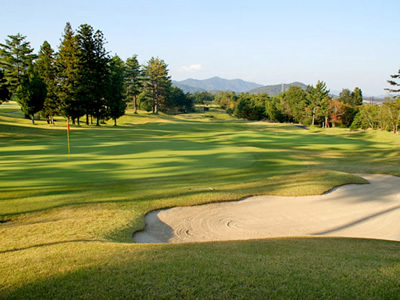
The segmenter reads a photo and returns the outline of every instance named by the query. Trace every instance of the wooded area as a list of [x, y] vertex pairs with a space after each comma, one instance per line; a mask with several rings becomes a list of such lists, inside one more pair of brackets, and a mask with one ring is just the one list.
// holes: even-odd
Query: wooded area
[[4, 44], [0, 44], [0, 96], [1, 102], [13, 99], [19, 103], [24, 114], [34, 122], [34, 116], [38, 113], [47, 119], [49, 123], [53, 123], [55, 115], [63, 115], [79, 125], [81, 117], [86, 116], [86, 124], [92, 123], [92, 117], [96, 118], [96, 125], [99, 125], [101, 120], [113, 119], [116, 125], [116, 120], [125, 113], [128, 102], [132, 102], [136, 114], [138, 106], [157, 114], [159, 111], [168, 112], [180, 112], [193, 110], [193, 98], [172, 86], [166, 63], [162, 59], [153, 57], [143, 66], [139, 65], [136, 54], [124, 61], [116, 55], [111, 58], [105, 47], [105, 38], [100, 30], [95, 31], [92, 26], [85, 24], [79, 26], [76, 32], [67, 22], [57, 53], [46, 40], [43, 44], [38, 54], [34, 54], [30, 44], [22, 34], [9, 35]]

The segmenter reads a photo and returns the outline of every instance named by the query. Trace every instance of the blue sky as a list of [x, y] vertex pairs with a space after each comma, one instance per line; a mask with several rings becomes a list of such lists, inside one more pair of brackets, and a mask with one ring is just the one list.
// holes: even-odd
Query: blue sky
[[315, 85], [318, 80], [325, 81], [332, 91], [339, 91], [343, 88], [360, 87], [366, 95], [383, 95], [391, 74], [395, 74], [400, 66], [400, 22], [398, 16], [400, 5], [399, 0], [373, 1], [342, 0], [334, 1], [295, 1], [287, 0], [267, 1], [249, 0], [245, 1], [173, 0], [166, 1], [136, 0], [131, 1], [75, 0], [66, 1], [32, 0], [3, 0], [1, 5], [0, 32], [0, 41], [4, 42], [8, 35], [19, 33], [25, 35], [37, 52], [45, 39], [56, 49], [58, 47], [65, 24], [69, 20], [75, 30], [81, 24], [87, 23], [103, 32], [107, 41], [106, 49], [124, 59], [137, 53], [141, 63], [158, 56], [168, 64], [172, 79], [181, 80], [188, 78], [204, 79], [215, 76], [231, 79], [239, 78], [266, 85], [298, 81]]

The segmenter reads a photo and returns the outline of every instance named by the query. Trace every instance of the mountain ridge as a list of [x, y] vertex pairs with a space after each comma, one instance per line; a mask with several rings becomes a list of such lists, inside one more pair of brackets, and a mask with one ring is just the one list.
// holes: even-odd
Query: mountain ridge
[[297, 86], [305, 90], [307, 89], [307, 85], [303, 83], [299, 82], [291, 82], [293, 83], [286, 84], [284, 83], [272, 85], [268, 85], [253, 89], [248, 91], [248, 93], [253, 94], [267, 93], [270, 96], [275, 96], [281, 93], [286, 91], [292, 86]]
[[249, 90], [257, 88], [262, 87], [262, 85], [253, 82], [245, 81], [241, 79], [225, 79], [218, 77], [214, 77], [202, 80], [190, 78], [185, 80], [179, 81], [172, 80], [172, 84], [180, 88], [185, 92], [202, 91], [232, 91], [240, 93], [249, 91]]
[[239, 93], [247, 92], [251, 94], [266, 93], [270, 96], [274, 96], [282, 92], [287, 90], [291, 86], [298, 86], [305, 90], [308, 86], [306, 84], [299, 82], [294, 82], [287, 84], [286, 83], [271, 85], [263, 85], [252, 82], [241, 80], [243, 79], [226, 79], [218, 77], [212, 77], [204, 80], [190, 78], [180, 81], [173, 80], [172, 83], [175, 86], [181, 88], [184, 92], [189, 93], [208, 91], [208, 92], [223, 91], [231, 91]]

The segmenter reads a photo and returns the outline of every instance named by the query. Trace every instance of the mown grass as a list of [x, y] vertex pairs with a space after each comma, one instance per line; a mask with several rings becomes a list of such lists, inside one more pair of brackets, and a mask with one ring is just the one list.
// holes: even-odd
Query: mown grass
[[366, 183], [353, 173], [383, 173], [399, 175], [399, 137], [390, 133], [370, 131], [353, 132], [343, 129], [308, 131], [287, 125], [247, 122], [236, 120], [213, 107], [207, 112], [176, 116], [156, 116], [141, 112], [138, 116], [130, 113], [119, 120], [120, 127], [71, 126], [71, 156], [67, 155], [65, 120], [59, 118], [53, 126], [41, 120], [35, 125], [21, 118], [10, 103], [10, 107], [0, 106], [0, 297], [21, 298], [109, 298], [152, 297], [171, 298], [185, 296], [191, 298], [274, 297], [389, 297], [400, 291], [397, 275], [399, 268], [398, 243], [344, 239], [283, 239], [185, 245], [133, 245], [132, 232], [144, 228], [144, 214], [157, 208], [239, 199], [245, 196], [263, 194], [292, 195], [320, 194], [336, 186], [349, 183]]
[[3, 254], [5, 258], [2, 268], [19, 270], [15, 272], [8, 272], [3, 279], [3, 289], [0, 293], [1, 297], [13, 299], [34, 299], [39, 297], [49, 299], [118, 299], [159, 298], [163, 299], [180, 298], [202, 299], [221, 298], [227, 299], [238, 298], [264, 299], [269, 298], [353, 298], [368, 299], [373, 298], [396, 299], [400, 291], [400, 260], [399, 256], [400, 244], [395, 242], [368, 240], [323, 238], [303, 239], [288, 238], [235, 242], [224, 242], [176, 245], [133, 245], [110, 243], [79, 242], [64, 244], [55, 244]]

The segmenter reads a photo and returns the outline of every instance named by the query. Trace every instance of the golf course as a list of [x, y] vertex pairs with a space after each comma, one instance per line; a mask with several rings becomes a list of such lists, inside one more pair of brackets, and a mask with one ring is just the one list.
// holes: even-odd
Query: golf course
[[[178, 115], [153, 114], [142, 111], [135, 115], [131, 109], [118, 120], [118, 127], [112, 120], [100, 125], [71, 125], [68, 132], [65, 118], [56, 116], [54, 125], [47, 124], [46, 120], [35, 120], [36, 124], [25, 118], [16, 102], [10, 101], [0, 105], [0, 299], [120, 299], [159, 298], [163, 299], [308, 298], [341, 298], [395, 299], [400, 295], [400, 231], [385, 235], [386, 228], [393, 228], [392, 223], [371, 236], [367, 231], [359, 236], [330, 230], [354, 222], [358, 226], [370, 221], [381, 224], [387, 214], [399, 214], [399, 191], [395, 189], [400, 175], [400, 135], [378, 130], [351, 130], [347, 128], [303, 128], [288, 124], [238, 120], [212, 105], [206, 113], [198, 106], [196, 112]], [[324, 213], [333, 215], [338, 208], [347, 218], [326, 227], [322, 217], [317, 230], [265, 236], [243, 234], [235, 238], [207, 238], [159, 243], [143, 243], [134, 237], [146, 228], [146, 215], [169, 208], [182, 209], [242, 203], [255, 196], [261, 208], [266, 201], [276, 208], [291, 206], [303, 224], [314, 216], [299, 213], [302, 207], [308, 212], [306, 198], [328, 196]], [[240, 225], [245, 221], [250, 222], [246, 209], [239, 208]], [[344, 210], [343, 190], [348, 195], [359, 193], [357, 197], [348, 199]], [[269, 216], [272, 226], [278, 218], [278, 209]], [[382, 185], [375, 188], [373, 181], [377, 177]], [[380, 191], [385, 191], [387, 197], [376, 198]], [[361, 191], [371, 186], [365, 199]], [[281, 220], [297, 221], [284, 214]], [[201, 212], [205, 217], [209, 215], [207, 209]], [[276, 225], [275, 232], [284, 228]]]

